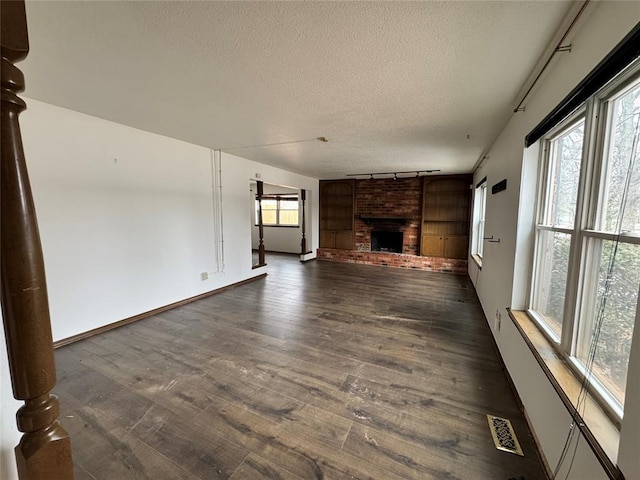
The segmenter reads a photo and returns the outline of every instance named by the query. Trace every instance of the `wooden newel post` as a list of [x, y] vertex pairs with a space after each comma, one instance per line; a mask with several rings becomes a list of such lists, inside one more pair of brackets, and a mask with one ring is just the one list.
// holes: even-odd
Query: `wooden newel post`
[[266, 263], [265, 258], [264, 233], [264, 229], [262, 210], [262, 198], [264, 194], [264, 185], [262, 181], [257, 181], [257, 188], [258, 206], [259, 204], [258, 213], [259, 236], [258, 259], [258, 265], [263, 267]]
[[307, 253], [306, 226], [306, 215], [305, 211], [306, 197], [306, 190], [301, 188], [301, 199], [302, 221], [301, 219], [302, 227], [301, 252], [302, 255], [305, 255]]
[[1, 12], [1, 129], [2, 141], [0, 171], [1, 204], [0, 209], [1, 300], [9, 363], [14, 396], [25, 403], [17, 412], [17, 427], [24, 434], [15, 452], [20, 480], [65, 480], [73, 478], [70, 438], [57, 420], [59, 409], [57, 398], [49, 393], [55, 385], [56, 377], [43, 257], [32, 195], [25, 161], [18, 117], [27, 106], [16, 94], [24, 90], [24, 77], [14, 63], [25, 58], [29, 50], [24, 2], [1, 0], [0, 4]]

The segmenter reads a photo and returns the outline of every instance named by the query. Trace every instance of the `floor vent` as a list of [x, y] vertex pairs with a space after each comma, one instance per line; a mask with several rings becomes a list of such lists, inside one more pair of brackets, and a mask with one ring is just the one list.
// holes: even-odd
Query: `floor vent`
[[510, 421], [508, 419], [487, 415], [487, 417], [490, 429], [496, 448], [500, 450], [523, 456], [523, 453], [516, 436]]

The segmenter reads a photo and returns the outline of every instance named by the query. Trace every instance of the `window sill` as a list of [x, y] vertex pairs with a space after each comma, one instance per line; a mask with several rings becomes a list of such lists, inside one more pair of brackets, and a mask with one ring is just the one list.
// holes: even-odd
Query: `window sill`
[[[266, 228], [300, 228], [300, 226], [298, 225], [273, 225], [263, 224], [263, 227]], [[255, 227], [259, 227], [259, 225], [255, 223]]]
[[472, 258], [480, 270], [482, 269], [482, 257], [481, 257], [475, 253], [471, 255]]
[[590, 394], [587, 395], [584, 410], [581, 416], [576, 412], [577, 399], [581, 388], [581, 383], [572, 370], [558, 354], [553, 346], [525, 311], [507, 309], [510, 317], [521, 334], [547, 377], [570, 413], [576, 418], [582, 434], [607, 474], [613, 480], [625, 479], [616, 464], [618, 452], [620, 432], [615, 424]]

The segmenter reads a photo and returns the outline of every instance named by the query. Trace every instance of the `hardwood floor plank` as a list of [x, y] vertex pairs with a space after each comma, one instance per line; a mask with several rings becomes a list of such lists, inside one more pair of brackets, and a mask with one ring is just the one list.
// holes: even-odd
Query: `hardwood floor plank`
[[238, 405], [220, 399], [214, 403], [195, 419], [196, 424], [212, 426], [225, 438], [248, 449], [252, 452], [291, 472], [304, 479], [323, 479], [322, 471], [314, 458], [305, 451], [298, 448], [282, 442], [278, 433], [281, 425]]
[[473, 413], [485, 415], [489, 407], [500, 411], [498, 415], [507, 416], [513, 414], [517, 415], [519, 411], [516, 405], [507, 403], [503, 405], [490, 405], [492, 399], [487, 399], [481, 395], [476, 395], [476, 401], [450, 395], [443, 392], [433, 392], [428, 384], [421, 388], [417, 388], [396, 383], [385, 385], [362, 378], [355, 377], [350, 375], [340, 389], [360, 398], [371, 400], [375, 403], [381, 403], [401, 411], [411, 412], [420, 416], [432, 416], [431, 410], [438, 410], [456, 418], [464, 418]]
[[261, 457], [250, 453], [230, 478], [229, 480], [304, 480], [299, 477], [294, 475], [286, 470], [275, 465]]
[[311, 440], [309, 436], [293, 436], [288, 433], [282, 423], [278, 424], [237, 405], [219, 399], [194, 420], [198, 425], [211, 425], [226, 438], [235, 443], [241, 444], [252, 452], [293, 473], [302, 479], [358, 479], [401, 480], [402, 477], [380, 469], [365, 460], [354, 457], [349, 453], [327, 445], [322, 442]]
[[[468, 277], [326, 262], [300, 263], [296, 256], [271, 255], [267, 277], [61, 348], [56, 352], [59, 382], [56, 391], [62, 403], [61, 422], [70, 429], [77, 475], [81, 480], [136, 479], [259, 479], [400, 480], [423, 479], [499, 480], [522, 475], [529, 480], [545, 479], [535, 446], [502, 369], [485, 319]], [[525, 453], [524, 458], [497, 451], [492, 444], [485, 413], [510, 417]]]
[[340, 449], [344, 443], [353, 422], [340, 416], [310, 405], [306, 405], [301, 409], [294, 412], [291, 417], [284, 423], [279, 430], [279, 436], [289, 436], [295, 438], [305, 437], [309, 441], [322, 443], [335, 448]]
[[113, 424], [103, 416], [96, 416], [94, 412], [86, 409], [80, 409], [73, 414], [65, 416], [62, 420], [63, 425], [71, 435], [73, 452], [80, 451], [82, 455], [74, 454], [74, 462], [76, 466], [74, 474], [76, 479], [89, 478], [98, 480], [117, 479], [136, 479], [155, 480], [160, 478], [170, 480], [197, 480], [197, 478], [128, 433]]
[[185, 422], [171, 412], [155, 404], [131, 429], [130, 433], [175, 462], [180, 464], [185, 469], [199, 478], [204, 479], [228, 479], [242, 462], [249, 452], [242, 447], [232, 443], [217, 434], [211, 429], [199, 429], [189, 422]]
[[75, 464], [74, 465], [74, 480], [95, 480], [97, 479], [77, 463]]

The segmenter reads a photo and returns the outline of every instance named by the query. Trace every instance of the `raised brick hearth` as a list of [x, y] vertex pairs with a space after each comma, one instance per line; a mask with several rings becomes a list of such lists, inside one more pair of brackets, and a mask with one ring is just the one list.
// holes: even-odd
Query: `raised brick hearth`
[[461, 260], [403, 254], [379, 252], [368, 252], [322, 248], [318, 250], [317, 260], [321, 260], [351, 263], [394, 267], [428, 271], [453, 273], [460, 274], [467, 274], [468, 269], [466, 260]]

